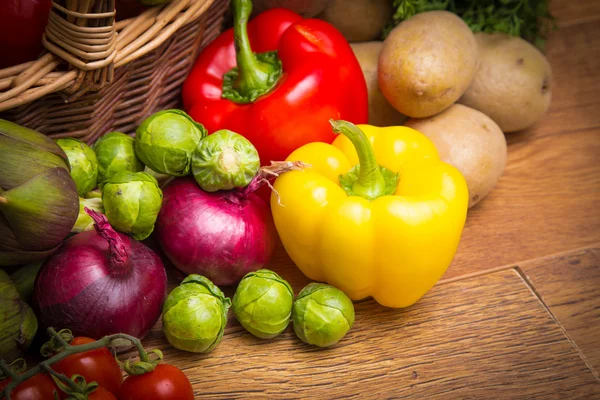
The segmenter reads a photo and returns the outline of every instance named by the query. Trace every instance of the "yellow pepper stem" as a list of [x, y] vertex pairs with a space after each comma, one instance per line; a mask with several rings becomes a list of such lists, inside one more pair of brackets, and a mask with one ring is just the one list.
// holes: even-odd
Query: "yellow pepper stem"
[[[366, 135], [356, 126], [348, 121], [340, 120], [330, 120], [334, 133], [344, 135], [351, 141], [355, 148], [359, 159], [359, 170], [354, 181], [351, 183], [351, 190], [346, 190], [348, 194], [362, 197], [371, 200], [387, 194], [386, 187], [386, 181], [377, 163], [372, 145]], [[355, 174], [352, 171], [348, 174], [340, 176], [340, 181], [345, 180], [353, 180], [350, 174]]]

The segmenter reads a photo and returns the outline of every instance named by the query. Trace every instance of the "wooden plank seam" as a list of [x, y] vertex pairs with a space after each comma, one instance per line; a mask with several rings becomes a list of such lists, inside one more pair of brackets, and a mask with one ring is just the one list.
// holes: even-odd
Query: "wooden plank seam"
[[556, 317], [547, 305], [525, 272], [518, 266], [514, 266], [514, 270], [518, 273], [521, 278], [531, 291], [533, 295], [537, 298], [544, 308], [554, 321], [560, 328], [564, 335], [571, 344], [575, 349], [588, 368], [592, 373], [596, 379], [600, 382], [600, 376], [596, 370], [592, 366], [588, 361], [586, 357], [577, 344], [572, 340], [567, 331], [561, 323]]

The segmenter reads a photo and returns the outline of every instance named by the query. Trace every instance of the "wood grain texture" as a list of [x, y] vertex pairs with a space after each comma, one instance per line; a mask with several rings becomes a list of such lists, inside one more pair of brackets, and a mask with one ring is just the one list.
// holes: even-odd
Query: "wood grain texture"
[[600, 2], [594, 0], [580, 1], [562, 1], [550, 0], [550, 9], [555, 18], [557, 23], [561, 28], [565, 26], [591, 21], [600, 20]]
[[[485, 398], [508, 399], [582, 399], [600, 396], [600, 385], [560, 328], [517, 273], [512, 269], [435, 287], [421, 302], [403, 311], [386, 309], [371, 301], [356, 304], [356, 323], [348, 335], [335, 347], [323, 350], [304, 344], [296, 338], [291, 327], [275, 340], [257, 340], [231, 318], [223, 341], [210, 354], [191, 354], [170, 349], [166, 353], [166, 361], [182, 368], [193, 383], [197, 397], [222, 398], [343, 398], [431, 398], [466, 399]], [[168, 349], [159, 324], [144, 341], [147, 348]]]
[[590, 366], [600, 374], [600, 248], [593, 248], [542, 260], [523, 263], [519, 267], [542, 300], [578, 347]]

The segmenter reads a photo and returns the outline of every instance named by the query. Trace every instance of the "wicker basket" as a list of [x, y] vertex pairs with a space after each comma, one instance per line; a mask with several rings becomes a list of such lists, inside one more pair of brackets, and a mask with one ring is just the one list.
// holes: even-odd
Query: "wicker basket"
[[176, 107], [180, 101], [180, 88], [192, 65], [199, 50], [212, 40], [220, 33], [224, 13], [230, 0], [174, 0], [165, 6], [149, 8], [137, 17], [116, 22], [114, 0], [54, 0], [43, 43], [48, 52], [35, 61], [0, 70], [0, 118], [7, 119], [55, 138], [74, 136], [91, 144], [99, 136], [111, 130], [132, 133], [144, 118], [161, 109]]

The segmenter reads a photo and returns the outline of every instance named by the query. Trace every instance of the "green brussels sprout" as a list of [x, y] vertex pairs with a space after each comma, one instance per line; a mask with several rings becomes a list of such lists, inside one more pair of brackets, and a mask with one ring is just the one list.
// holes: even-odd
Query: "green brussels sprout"
[[98, 164], [95, 152], [85, 143], [77, 139], [69, 138], [59, 139], [55, 142], [60, 146], [67, 156], [70, 166], [70, 172], [71, 176], [75, 182], [79, 195], [83, 196], [88, 192], [92, 190], [97, 186]]
[[22, 301], [28, 303], [32, 300], [34, 289], [34, 282], [38, 272], [43, 264], [43, 260], [22, 266], [11, 274], [10, 277], [16, 288]]
[[229, 298], [225, 297], [221, 290], [205, 277], [197, 274], [192, 274], [185, 278], [180, 285], [171, 291], [164, 304], [162, 320], [164, 333], [167, 339], [172, 346], [178, 349], [191, 352], [209, 352], [217, 346], [222, 339], [227, 321], [227, 313], [231, 303]]
[[293, 325], [295, 333], [304, 342], [321, 347], [327, 347], [336, 344], [351, 328], [354, 322], [355, 316], [353, 303], [344, 292], [334, 287], [319, 283], [311, 283], [301, 290], [293, 306], [292, 315]]
[[102, 199], [95, 197], [90, 198], [80, 198], [79, 201], [80, 206], [79, 210], [79, 214], [75, 223], [70, 232], [77, 233], [94, 229], [94, 221], [88, 213], [85, 210], [86, 207], [100, 213], [104, 214], [104, 209]]
[[156, 179], [147, 173], [124, 171], [112, 177], [104, 186], [102, 193], [102, 200], [106, 216], [111, 225], [119, 231], [131, 234], [136, 240], [143, 240], [151, 234], [162, 204], [162, 192]]
[[138, 172], [143, 171], [144, 167], [143, 163], [138, 159], [135, 152], [134, 139], [126, 134], [118, 132], [109, 132], [98, 139], [93, 146], [98, 162], [98, 176], [97, 180], [98, 186], [102, 189], [104, 184], [116, 174], [123, 171]]
[[192, 154], [202, 139], [208, 134], [203, 126], [196, 122], [182, 110], [172, 109], [158, 112], [149, 117], [140, 125], [136, 131], [135, 148], [137, 156], [150, 168], [156, 172], [176, 176], [184, 176], [190, 174]]
[[265, 339], [272, 338], [283, 332], [290, 322], [294, 295], [290, 285], [276, 273], [267, 269], [263, 269], [249, 273], [240, 281], [233, 298], [233, 310], [237, 319], [244, 328], [257, 337]]
[[195, 150], [192, 161], [192, 170], [195, 180], [204, 191], [211, 192], [222, 190], [227, 190], [248, 185], [256, 175], [260, 167], [260, 160], [256, 148], [244, 137], [234, 132], [227, 130], [220, 130], [203, 139]]

